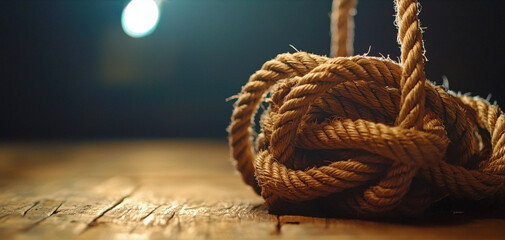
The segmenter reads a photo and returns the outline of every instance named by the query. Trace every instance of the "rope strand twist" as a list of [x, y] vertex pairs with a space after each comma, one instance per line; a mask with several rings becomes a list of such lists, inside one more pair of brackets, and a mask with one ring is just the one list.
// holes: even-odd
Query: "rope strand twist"
[[[332, 58], [302, 52], [281, 54], [263, 65], [242, 89], [234, 106], [231, 123], [228, 129], [231, 152], [244, 181], [263, 197], [271, 210], [279, 212], [311, 207], [333, 214], [352, 214], [360, 216], [372, 216], [388, 214], [414, 215], [423, 212], [436, 201], [448, 196], [474, 200], [491, 199], [505, 207], [505, 117], [498, 107], [480, 98], [457, 94], [426, 81], [424, 70], [424, 48], [418, 14], [418, 3], [414, 0], [396, 0], [395, 4], [398, 41], [401, 46], [401, 64], [388, 59], [365, 56], [344, 57], [349, 53], [349, 32], [352, 28], [352, 10], [356, 4], [355, 0], [334, 1], [332, 19]], [[263, 100], [270, 104], [260, 118], [261, 132], [257, 135], [254, 149], [252, 124], [258, 107]]]

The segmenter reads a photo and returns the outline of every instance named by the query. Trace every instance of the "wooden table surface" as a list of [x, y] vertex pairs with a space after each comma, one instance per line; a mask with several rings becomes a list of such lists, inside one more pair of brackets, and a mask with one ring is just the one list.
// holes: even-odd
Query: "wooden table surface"
[[229, 152], [225, 142], [197, 140], [161, 141], [133, 141], [74, 142], [70, 143], [4, 143], [0, 145], [0, 239], [225, 239], [475, 239], [505, 239], [505, 218], [487, 217], [464, 214], [429, 215], [417, 220], [404, 222], [385, 222], [348, 219], [330, 219], [295, 216], [279, 216], [269, 214], [264, 205], [262, 199], [243, 183], [231, 164]]

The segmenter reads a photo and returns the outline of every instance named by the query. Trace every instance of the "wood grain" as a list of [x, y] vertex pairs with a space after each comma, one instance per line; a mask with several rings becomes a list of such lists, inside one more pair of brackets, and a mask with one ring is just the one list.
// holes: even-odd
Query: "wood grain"
[[68, 143], [13, 143], [0, 145], [0, 239], [252, 239], [405, 239], [505, 239], [505, 218], [455, 214], [434, 215], [407, 221], [385, 222], [345, 219], [330, 219], [299, 216], [280, 216], [269, 214], [264, 205], [262, 199], [243, 183], [233, 168], [226, 142], [185, 140], [171, 141], [143, 141], [82, 142]]

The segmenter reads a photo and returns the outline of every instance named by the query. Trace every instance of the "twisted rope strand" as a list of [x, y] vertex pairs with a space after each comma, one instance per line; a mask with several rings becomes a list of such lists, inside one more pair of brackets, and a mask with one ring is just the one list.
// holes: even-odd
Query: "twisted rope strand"
[[332, 3], [331, 26], [331, 57], [343, 57], [352, 55], [353, 53], [354, 24], [353, 17], [355, 14], [355, 7], [358, 0], [336, 0]]

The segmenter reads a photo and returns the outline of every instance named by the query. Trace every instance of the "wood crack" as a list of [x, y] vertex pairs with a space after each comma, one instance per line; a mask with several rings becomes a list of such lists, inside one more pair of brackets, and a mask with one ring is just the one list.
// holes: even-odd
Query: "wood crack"
[[169, 214], [166, 218], [166, 223], [161, 226], [166, 227], [171, 223], [169, 222], [175, 217], [176, 213], [177, 212], [173, 212]]
[[29, 208], [25, 210], [22, 214], [23, 217], [32, 209], [40, 203], [40, 201], [37, 201], [33, 203]]
[[112, 210], [121, 204], [126, 199], [130, 197], [138, 188], [138, 186], [136, 186], [127, 194], [114, 203], [114, 204], [101, 213], [90, 222], [87, 225], [79, 234], [82, 234], [91, 228], [99, 224], [96, 222], [108, 212]]
[[139, 219], [139, 221], [143, 221], [144, 220], [151, 215], [158, 209], [163, 205], [159, 205], [157, 206], [151, 211], [147, 214]]
[[[53, 216], [58, 213], [59, 208], [62, 206], [65, 201], [62, 201], [49, 215], [41, 219], [26, 227], [21, 230], [22, 232], [26, 232], [30, 230], [41, 223], [42, 222], [49, 218], [49, 217]], [[34, 204], [34, 206], [32, 208], [37, 205], [40, 201], [37, 201], [37, 204]], [[25, 213], [25, 215], [27, 211], [28, 212], [27, 210]]]

